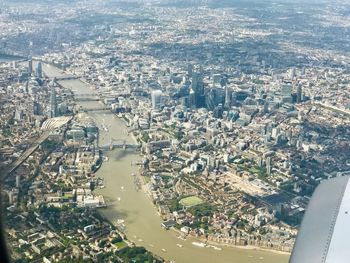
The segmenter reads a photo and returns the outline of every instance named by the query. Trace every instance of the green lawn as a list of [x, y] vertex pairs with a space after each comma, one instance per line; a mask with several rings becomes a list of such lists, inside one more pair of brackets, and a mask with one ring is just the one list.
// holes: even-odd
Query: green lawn
[[256, 174], [259, 173], [259, 169], [258, 169], [255, 167], [251, 167], [249, 170], [249, 172]]
[[73, 197], [73, 194], [64, 194], [66, 195], [62, 196], [62, 199], [69, 199]]
[[118, 242], [114, 244], [113, 245], [117, 247], [119, 249], [121, 249], [127, 247], [127, 244], [123, 241], [119, 241], [121, 242]]
[[186, 207], [190, 207], [198, 205], [203, 203], [203, 200], [196, 196], [189, 196], [191, 197], [187, 197], [180, 200], [180, 204]]

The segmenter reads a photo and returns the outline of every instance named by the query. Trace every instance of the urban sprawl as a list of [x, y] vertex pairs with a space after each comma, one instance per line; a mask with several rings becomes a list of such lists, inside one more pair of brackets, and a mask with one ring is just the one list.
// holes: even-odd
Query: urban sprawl
[[[301, 12], [296, 6], [271, 4], [263, 8], [259, 3], [253, 8], [259, 17], [239, 12], [239, 7], [198, 1], [174, 4], [170, 1], [150, 1], [131, 5], [121, 2], [76, 1], [67, 5], [64, 0], [51, 6], [50, 2], [22, 4], [5, 0], [0, 6], [0, 50], [4, 58], [0, 65], [0, 152], [3, 205], [1, 213], [5, 216], [7, 240], [14, 262], [72, 262], [79, 262], [130, 262], [163, 262], [162, 258], [129, 241], [122, 218], [116, 223], [107, 221], [98, 211], [108, 208], [108, 201], [96, 190], [111, 187], [98, 174], [99, 167], [110, 161], [105, 153], [113, 150], [138, 152], [141, 156], [133, 165], [138, 165], [138, 173], [134, 174], [136, 187], [150, 198], [163, 221], [164, 231], [176, 231], [181, 238], [196, 237], [198, 246], [250, 246], [287, 252], [292, 249], [300, 222], [315, 187], [328, 178], [350, 174], [350, 84], [349, 49], [339, 50], [349, 38], [350, 18], [344, 19], [329, 5], [319, 11], [320, 26], [307, 23], [315, 16], [312, 4]], [[98, 142], [101, 129], [108, 132], [108, 122], [100, 127], [89, 114], [95, 110], [110, 113], [124, 121], [134, 142], [130, 143], [115, 138], [105, 145]], [[78, 93], [63, 83], [74, 79], [91, 86], [89, 91]], [[85, 107], [90, 102], [98, 104], [99, 108]], [[350, 10], [345, 3], [338, 10]], [[53, 76], [49, 71], [53, 69], [60, 74]]]

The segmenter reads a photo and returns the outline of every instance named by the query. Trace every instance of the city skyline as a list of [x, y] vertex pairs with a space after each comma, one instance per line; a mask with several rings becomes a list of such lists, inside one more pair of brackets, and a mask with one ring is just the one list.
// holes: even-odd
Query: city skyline
[[316, 186], [333, 178], [350, 176], [350, 31], [350, 4], [340, 1], [250, 1], [181, 1], [90, 1], [25, 1], [17, 0], [0, 2], [0, 153], [3, 203], [2, 210], [9, 252], [14, 262], [132, 262], [235, 262], [288, 262], [302, 219]]

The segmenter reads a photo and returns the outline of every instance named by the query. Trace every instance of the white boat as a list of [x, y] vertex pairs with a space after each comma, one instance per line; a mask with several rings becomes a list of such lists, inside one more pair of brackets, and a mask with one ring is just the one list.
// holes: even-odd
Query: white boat
[[207, 245], [205, 243], [199, 242], [192, 242], [192, 245], [200, 247], [204, 247]]
[[166, 252], [166, 250], [164, 248], [160, 249], [164, 252]]
[[121, 201], [121, 198], [120, 197], [116, 198], [119, 200], [117, 201]]
[[139, 242], [143, 242], [143, 240], [142, 239], [138, 239]]
[[121, 186], [121, 190], [124, 190], [124, 186]]
[[184, 246], [181, 244], [175, 244], [179, 247], [182, 248]]
[[117, 219], [117, 224], [122, 224], [126, 221], [122, 219]]
[[221, 251], [222, 249], [222, 248], [214, 246], [213, 245], [214, 250], [216, 250]]

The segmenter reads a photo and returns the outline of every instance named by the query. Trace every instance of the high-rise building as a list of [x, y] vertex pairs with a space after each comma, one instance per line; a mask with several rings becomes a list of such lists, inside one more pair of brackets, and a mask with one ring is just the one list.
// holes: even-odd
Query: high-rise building
[[50, 105], [50, 112], [51, 118], [56, 117], [58, 114], [57, 107], [57, 103], [56, 92], [54, 87], [51, 88]]
[[205, 100], [206, 108], [211, 111], [216, 107], [217, 103], [217, 98], [216, 89], [212, 88], [214, 89], [210, 89], [207, 93], [205, 97]]
[[282, 85], [281, 90], [281, 95], [284, 97], [290, 97], [292, 92], [292, 86], [290, 85]]
[[195, 105], [198, 109], [199, 108], [204, 106], [204, 89], [203, 76], [201, 72], [194, 72], [192, 76], [192, 78], [191, 89], [194, 91], [195, 95]]
[[296, 74], [296, 71], [294, 67], [290, 69], [290, 76], [289, 76], [291, 80], [293, 80]]
[[40, 62], [38, 62], [36, 69], [36, 70], [35, 74], [37, 78], [42, 78], [42, 63]]
[[33, 59], [29, 58], [28, 63], [28, 71], [29, 75], [31, 75], [33, 70], [33, 65], [32, 60]]
[[224, 109], [223, 110], [223, 105], [221, 104], [217, 104], [219, 105], [215, 107], [213, 111], [213, 116], [216, 118], [222, 118]]
[[191, 87], [189, 94], [189, 105], [190, 103], [189, 107], [191, 108], [195, 108], [196, 106], [196, 95], [193, 89]]
[[20, 186], [20, 178], [21, 180], [20, 175], [16, 175], [16, 187], [19, 188]]
[[190, 98], [190, 96], [183, 96], [185, 97], [181, 97], [181, 105], [186, 108], [189, 107], [190, 103], [189, 104]]
[[197, 93], [199, 94], [203, 94], [204, 87], [203, 84], [203, 77], [201, 73], [199, 72], [194, 72], [192, 78], [191, 88]]
[[230, 109], [231, 105], [231, 92], [230, 90], [226, 85], [225, 90], [225, 105], [224, 103], [225, 108]]
[[193, 70], [193, 66], [190, 64], [188, 64], [187, 71], [189, 78], [192, 78]]
[[285, 103], [292, 103], [292, 86], [290, 85], [282, 85], [281, 90], [282, 101]]
[[297, 103], [300, 103], [302, 100], [302, 89], [301, 85], [298, 85], [297, 90]]
[[162, 91], [160, 90], [155, 90], [151, 92], [152, 108], [154, 110], [159, 110], [161, 108], [162, 98]]
[[269, 112], [269, 102], [267, 101], [265, 101], [263, 108], [263, 113], [265, 114]]
[[42, 115], [43, 113], [43, 109], [40, 103], [36, 101], [33, 101], [33, 114], [36, 115]]

